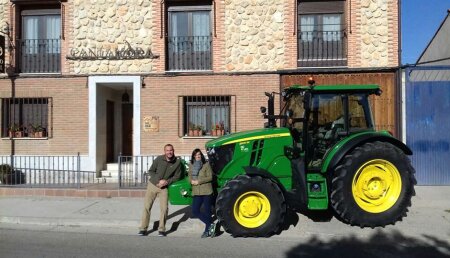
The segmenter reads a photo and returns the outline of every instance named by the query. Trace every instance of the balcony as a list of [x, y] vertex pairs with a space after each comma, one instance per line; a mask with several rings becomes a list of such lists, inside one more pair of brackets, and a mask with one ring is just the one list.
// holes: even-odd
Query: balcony
[[60, 73], [61, 69], [61, 44], [60, 39], [27, 39], [25, 40], [18, 40], [17, 45], [18, 69], [18, 73]]
[[345, 31], [300, 31], [298, 37], [298, 67], [324, 67], [347, 66], [347, 39]]
[[168, 67], [167, 67], [169, 71], [199, 71], [212, 70], [211, 53], [211, 36], [178, 36], [176, 37], [168, 37], [168, 56], [167, 54]]

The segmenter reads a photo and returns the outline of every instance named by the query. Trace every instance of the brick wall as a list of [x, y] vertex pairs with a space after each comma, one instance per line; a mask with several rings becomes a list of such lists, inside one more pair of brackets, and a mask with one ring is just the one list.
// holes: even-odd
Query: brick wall
[[279, 91], [279, 75], [242, 75], [238, 76], [226, 75], [212, 75], [210, 76], [187, 76], [165, 77], [149, 77], [145, 78], [145, 87], [141, 92], [141, 118], [148, 116], [159, 116], [159, 132], [144, 132], [141, 127], [141, 154], [157, 154], [162, 153], [163, 146], [167, 143], [173, 143], [177, 154], [190, 154], [193, 149], [197, 147], [204, 148], [204, 144], [212, 138], [196, 139], [179, 137], [182, 120], [180, 114], [182, 110], [179, 105], [179, 97], [187, 95], [229, 95], [236, 96], [231, 108], [231, 116], [233, 132], [263, 127], [264, 121], [258, 107], [267, 105], [267, 99], [264, 94], [265, 91]]
[[160, 22], [165, 20], [165, 1], [152, 1], [152, 13], [153, 21], [152, 19], [153, 24], [152, 35], [152, 52], [161, 56], [157, 59], [153, 60], [153, 72], [161, 73], [165, 71], [165, 29], [164, 22]]
[[296, 1], [284, 1], [284, 10], [285, 14], [284, 19], [285, 27], [284, 25], [285, 35], [285, 54], [284, 58], [285, 62], [285, 69], [297, 67], [297, 59], [298, 55], [297, 50], [297, 37], [298, 37], [297, 33], [296, 16], [287, 14], [295, 14], [296, 8]]
[[347, 25], [348, 51], [347, 49], [348, 55], [348, 67], [361, 67], [361, 37], [360, 32], [361, 32], [359, 24], [361, 24], [361, 12], [357, 10], [361, 10], [361, 5], [360, 1], [352, 1], [346, 5], [346, 14]]
[[388, 25], [389, 31], [389, 38], [388, 45], [390, 46], [388, 49], [388, 55], [389, 65], [392, 66], [396, 66], [400, 65], [399, 62], [399, 51], [398, 51], [400, 47], [399, 44], [399, 33], [398, 35], [399, 29], [399, 23], [398, 23], [400, 18], [398, 15], [398, 1], [388, 1], [388, 11], [389, 27]]
[[[23, 139], [14, 140], [15, 144], [15, 153], [23, 155], [76, 155], [78, 151], [83, 155], [88, 154], [88, 97], [87, 78], [79, 77], [75, 78], [20, 78], [15, 81], [15, 94], [17, 98], [26, 97], [53, 97], [53, 112], [52, 116], [53, 124], [53, 137], [47, 140]], [[0, 79], [0, 98], [7, 98], [11, 97], [11, 80], [7, 79]], [[7, 139], [0, 139], [0, 155], [9, 155], [11, 150], [11, 140]]]

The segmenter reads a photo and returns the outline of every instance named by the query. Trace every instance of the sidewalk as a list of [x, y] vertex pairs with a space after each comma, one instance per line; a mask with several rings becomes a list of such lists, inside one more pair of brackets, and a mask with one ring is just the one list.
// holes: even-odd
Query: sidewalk
[[[0, 228], [11, 227], [15, 225], [27, 226], [66, 227], [108, 228], [124, 234], [137, 235], [143, 204], [143, 197], [85, 198], [76, 197], [46, 196], [10, 196], [0, 195]], [[397, 231], [407, 235], [431, 235], [450, 242], [450, 186], [416, 186], [416, 194], [412, 201], [412, 206], [406, 218], [394, 226], [389, 225], [380, 230]], [[380, 228], [376, 229], [352, 227], [334, 219], [325, 223], [314, 222], [300, 214], [298, 223], [282, 233], [281, 237], [291, 236], [296, 238], [317, 235], [325, 236], [353, 234], [363, 236], [371, 234]], [[202, 231], [204, 226], [198, 219], [191, 218], [191, 210], [189, 206], [175, 206], [169, 205], [169, 216], [166, 226], [169, 235], [189, 235], [193, 232], [197, 233]], [[151, 214], [150, 229], [157, 229], [155, 221], [159, 220], [159, 200], [156, 200]]]
[[[0, 198], [0, 228], [6, 224], [32, 225], [50, 227], [87, 227], [125, 229], [129, 232], [137, 233], [143, 208], [143, 198], [130, 197], [102, 198], [95, 197], [89, 198], [50, 196], [4, 196]], [[166, 225], [166, 229], [169, 233], [177, 231], [196, 231], [201, 232], [204, 225], [197, 219], [191, 219], [191, 210], [189, 206], [170, 206], [168, 219]], [[157, 230], [157, 224], [154, 222], [159, 220], [159, 200], [157, 199], [152, 210], [149, 230]]]

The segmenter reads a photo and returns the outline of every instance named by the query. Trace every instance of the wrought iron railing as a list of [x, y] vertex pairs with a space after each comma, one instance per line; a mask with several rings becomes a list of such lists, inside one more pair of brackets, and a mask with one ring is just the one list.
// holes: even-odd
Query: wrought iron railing
[[[157, 156], [119, 156], [119, 188], [146, 188], [149, 178], [147, 173], [152, 164], [154, 160]], [[186, 155], [182, 156], [179, 157], [189, 163], [191, 157]]]
[[169, 71], [180, 71], [205, 70], [212, 70], [211, 60], [212, 52], [211, 43], [211, 36], [178, 36], [176, 37], [168, 37], [168, 53], [167, 58]]
[[80, 156], [79, 154], [75, 156], [20, 156], [16, 155], [10, 156], [0, 156], [0, 187], [4, 187], [53, 188], [79, 188], [85, 185], [94, 184], [96, 179], [96, 173], [93, 171], [81, 171]]
[[347, 66], [347, 39], [345, 31], [300, 31], [298, 35], [298, 67], [319, 67], [342, 66]]
[[18, 68], [20, 73], [59, 73], [61, 70], [61, 43], [60, 39], [23, 39], [17, 41], [17, 54], [19, 63]]

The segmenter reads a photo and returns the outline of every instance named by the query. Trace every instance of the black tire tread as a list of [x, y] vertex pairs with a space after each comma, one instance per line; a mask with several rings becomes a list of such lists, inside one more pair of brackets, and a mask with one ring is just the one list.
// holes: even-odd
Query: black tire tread
[[[415, 171], [406, 155], [400, 149], [389, 143], [377, 141], [372, 143], [367, 143], [354, 149], [350, 154], [345, 156], [339, 165], [335, 168], [333, 177], [331, 181], [331, 192], [330, 197], [331, 205], [340, 220], [351, 225], [374, 228], [379, 226], [383, 227], [389, 224], [394, 224], [398, 221], [407, 216], [408, 209], [411, 205], [411, 198], [415, 195], [414, 186], [416, 184]], [[369, 220], [367, 214], [353, 202], [355, 201], [345, 197], [345, 191], [351, 191], [351, 185], [345, 185], [349, 180], [348, 176], [352, 177], [356, 171], [354, 171], [354, 165], [365, 161], [359, 159], [372, 155], [378, 155], [383, 152], [388, 157], [396, 157], [398, 162], [402, 163], [406, 168], [402, 171], [398, 171], [408, 180], [402, 180], [402, 192], [396, 204], [392, 208], [380, 214], [390, 212], [390, 217], [382, 216], [372, 216]]]
[[[278, 186], [271, 180], [257, 176], [239, 175], [228, 182], [225, 186], [219, 193], [216, 202], [216, 213], [219, 221], [225, 231], [229, 233], [234, 237], [268, 237], [274, 234], [280, 234], [286, 212], [286, 202], [282, 192]], [[275, 193], [280, 201], [278, 204], [280, 212], [279, 216], [280, 220], [273, 224], [270, 231], [260, 232], [257, 230], [247, 231], [249, 230], [240, 230], [230, 226], [231, 222], [227, 218], [227, 213], [229, 212], [230, 202], [234, 203], [232, 194], [242, 189], [250, 187], [253, 184], [263, 185]]]

